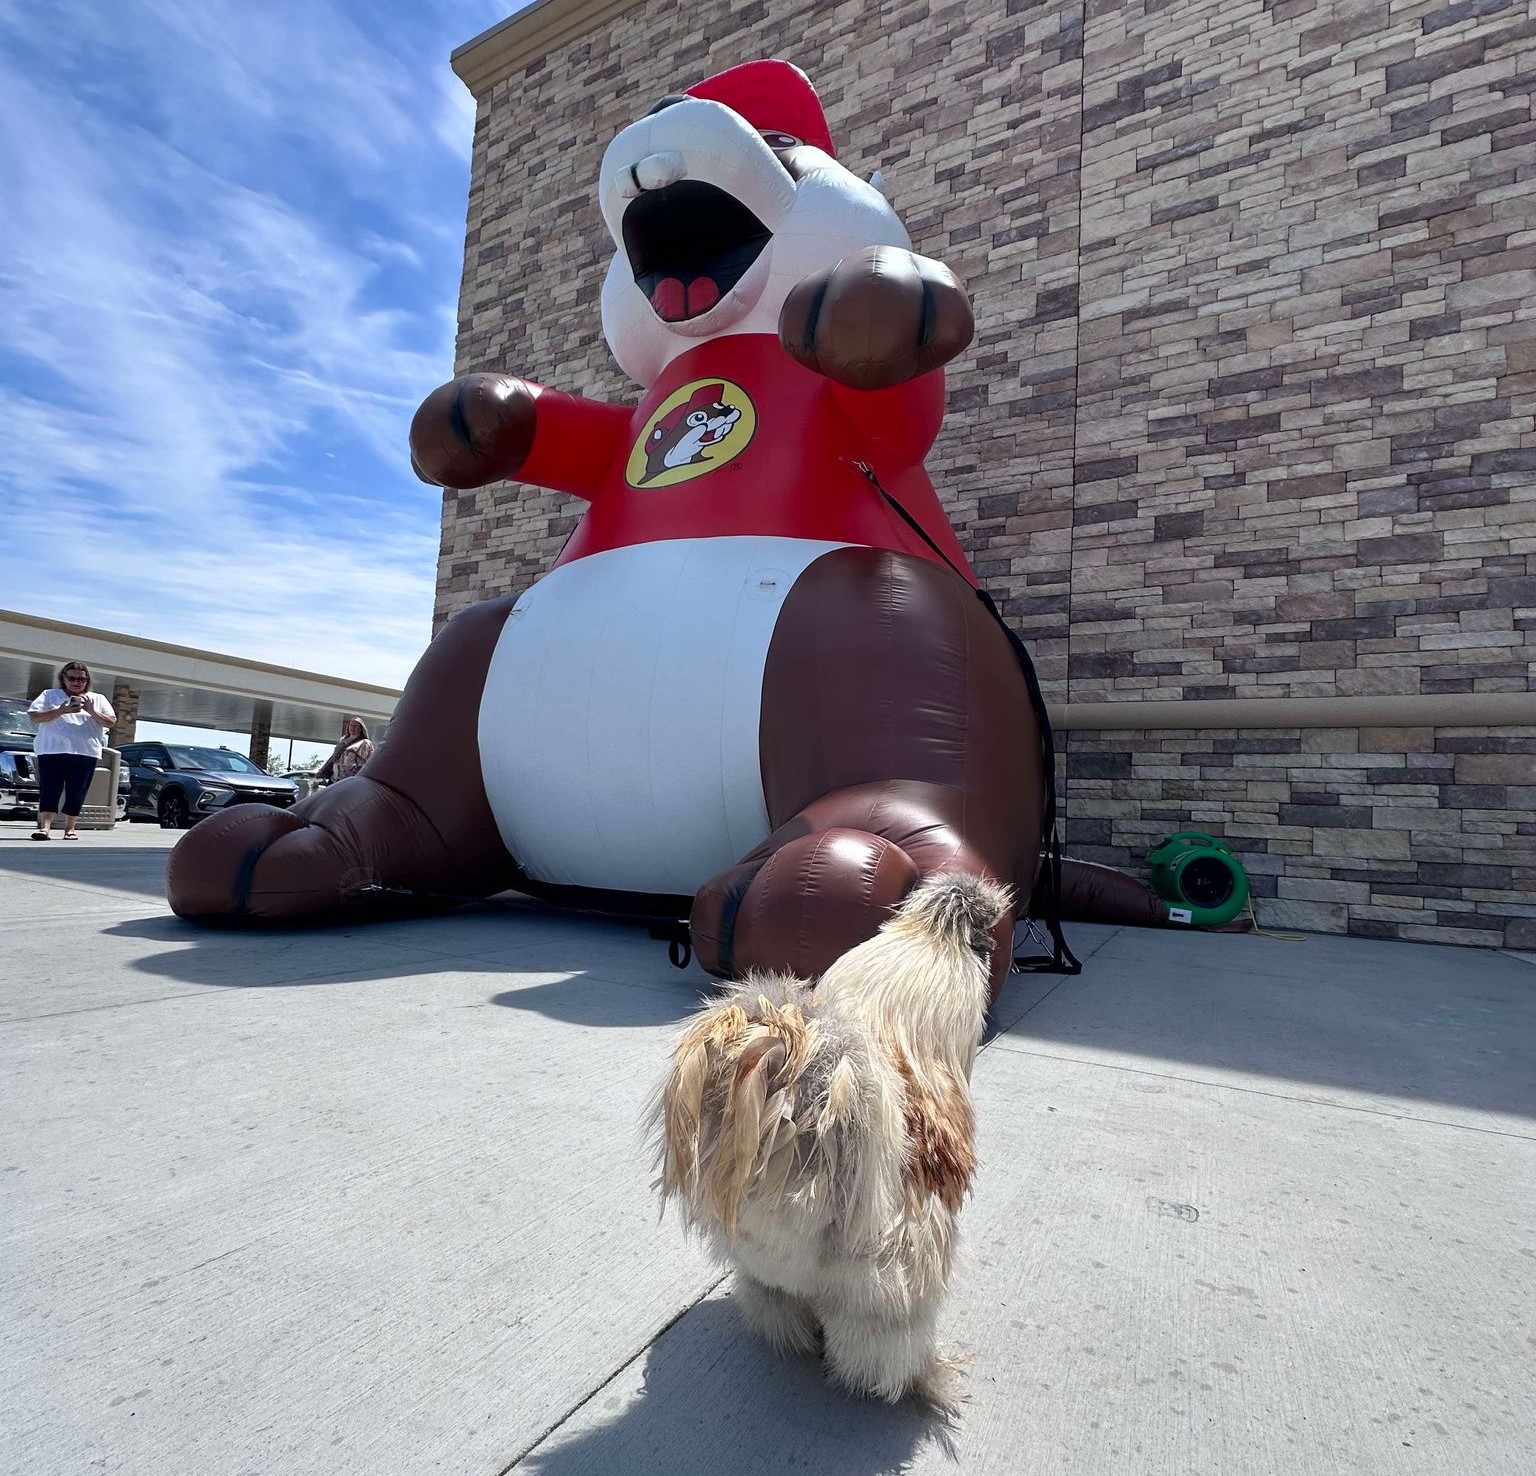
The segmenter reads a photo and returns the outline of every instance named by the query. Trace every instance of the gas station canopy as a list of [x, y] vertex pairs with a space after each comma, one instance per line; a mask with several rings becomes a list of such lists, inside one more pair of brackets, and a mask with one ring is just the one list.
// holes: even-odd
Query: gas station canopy
[[376, 738], [382, 735], [401, 693], [397, 690], [0, 609], [0, 697], [30, 698], [55, 683], [58, 667], [67, 659], [83, 660], [92, 670], [94, 688], [109, 697], [120, 683], [138, 694], [137, 720], [227, 731], [250, 732], [269, 708], [271, 738], [333, 743], [347, 714], [362, 718]]

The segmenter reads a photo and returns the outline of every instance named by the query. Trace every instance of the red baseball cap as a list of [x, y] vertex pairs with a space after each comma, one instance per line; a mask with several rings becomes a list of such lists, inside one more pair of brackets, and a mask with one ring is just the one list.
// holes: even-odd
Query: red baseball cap
[[835, 156], [827, 121], [819, 97], [805, 73], [792, 64], [781, 60], [758, 60], [731, 67], [688, 88], [686, 94], [727, 105], [760, 132], [783, 132]]

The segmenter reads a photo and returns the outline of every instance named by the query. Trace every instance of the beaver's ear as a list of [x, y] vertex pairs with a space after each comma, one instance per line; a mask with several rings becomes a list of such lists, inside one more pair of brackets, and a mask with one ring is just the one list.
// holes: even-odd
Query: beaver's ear
[[870, 176], [868, 182], [871, 186], [883, 195], [885, 193], [884, 186], [884, 178], [883, 171], [877, 168]]
[[655, 104], [642, 116], [649, 117], [671, 106], [688, 100], [687, 96], [682, 94], [668, 94]]

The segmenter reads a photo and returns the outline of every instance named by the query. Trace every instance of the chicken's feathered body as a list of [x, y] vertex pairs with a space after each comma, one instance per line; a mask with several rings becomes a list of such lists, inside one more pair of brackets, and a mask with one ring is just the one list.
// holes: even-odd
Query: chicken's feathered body
[[808, 1352], [820, 1328], [833, 1374], [847, 1384], [894, 1400], [918, 1384], [934, 1395], [933, 1317], [947, 1283], [954, 1243], [954, 1222], [975, 1167], [969, 1073], [986, 1009], [990, 930], [1007, 902], [1002, 890], [973, 876], [940, 876], [921, 885], [874, 938], [843, 955], [816, 985], [787, 975], [749, 975], [696, 1017], [683, 1037], [651, 1113], [663, 1198], [677, 1202], [685, 1223], [739, 1270], [738, 1291], [750, 1320], [775, 1342]]

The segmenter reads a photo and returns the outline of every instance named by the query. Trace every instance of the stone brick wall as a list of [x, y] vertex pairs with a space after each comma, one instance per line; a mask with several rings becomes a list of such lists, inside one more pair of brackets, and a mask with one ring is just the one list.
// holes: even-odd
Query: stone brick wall
[[1200, 829], [1224, 837], [1247, 868], [1263, 925], [1429, 941], [1536, 948], [1536, 737], [1487, 728], [1317, 729], [1072, 733], [1068, 741], [1070, 849], [1081, 857], [1139, 870], [1147, 848], [1178, 829]]
[[[601, 149], [617, 129], [666, 91], [751, 56], [783, 55], [805, 67], [821, 91], [843, 161], [866, 174], [878, 166], [919, 250], [949, 262], [974, 294], [978, 341], [951, 373], [950, 416], [929, 466], [983, 578], [1032, 647], [1052, 703], [1188, 698], [1505, 692], [1530, 690], [1536, 583], [1536, 26], [1526, 0], [1008, 0], [1004, 6], [900, 0], [875, 12], [860, 4], [659, 1], [619, 15], [497, 85], [479, 104], [457, 367], [502, 367], [601, 398], [633, 395], [602, 344], [596, 299], [610, 249], [592, 194]], [[1149, 839], [1188, 824], [1226, 831], [1255, 869], [1268, 920], [1337, 930], [1531, 946], [1536, 730], [1071, 733], [1068, 744], [1069, 843], [1103, 860], [1134, 861]], [[575, 522], [575, 507], [560, 495], [507, 486], [445, 497], [438, 619], [490, 593], [522, 588], [544, 569]]]
[[1073, 700], [1525, 690], [1530, 674], [1536, 528], [1536, 131], [1529, 108], [1536, 77], [1536, 27], [1524, 5], [1115, 3], [1095, 7], [1085, 91], [1071, 658]]

